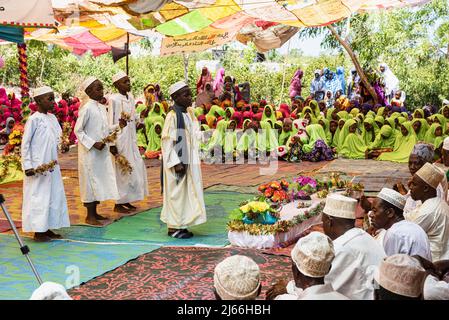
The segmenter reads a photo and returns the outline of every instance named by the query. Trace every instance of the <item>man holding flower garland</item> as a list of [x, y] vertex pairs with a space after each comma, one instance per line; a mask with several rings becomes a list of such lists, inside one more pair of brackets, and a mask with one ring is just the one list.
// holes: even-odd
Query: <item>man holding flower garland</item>
[[131, 87], [130, 79], [125, 72], [121, 71], [113, 76], [112, 80], [113, 84], [119, 92], [110, 96], [108, 113], [109, 125], [112, 126], [119, 124], [122, 115], [128, 118], [128, 124], [118, 135], [115, 145], [111, 145], [110, 149], [113, 155], [119, 154], [125, 157], [133, 170], [129, 173], [121, 170], [120, 165], [116, 161], [115, 172], [119, 196], [113, 211], [127, 214], [138, 209], [130, 203], [142, 200], [148, 195], [147, 176], [145, 164], [139, 152], [137, 142], [136, 127], [140, 128], [144, 125], [139, 123], [140, 117], [135, 111], [135, 101], [130, 91]]
[[[35, 89], [33, 96], [38, 109], [27, 121], [25, 126], [21, 149], [22, 157], [22, 165], [25, 176], [23, 182], [23, 196], [22, 219], [24, 232], [34, 232], [34, 240], [40, 242], [48, 241], [62, 237], [49, 229], [57, 229], [70, 226], [67, 204], [60, 168], [57, 163], [58, 157], [58, 146], [61, 141], [62, 130], [55, 116], [49, 113], [54, 107], [55, 99], [53, 90], [47, 86]], [[62, 152], [67, 152], [69, 148], [66, 144], [61, 145]]]

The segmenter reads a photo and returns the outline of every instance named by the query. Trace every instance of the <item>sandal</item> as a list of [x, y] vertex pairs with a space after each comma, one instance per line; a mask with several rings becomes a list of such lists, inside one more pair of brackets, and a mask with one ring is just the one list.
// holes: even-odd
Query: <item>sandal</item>
[[176, 231], [172, 232], [168, 232], [168, 235], [174, 238], [181, 239], [187, 239], [192, 237], [193, 235], [193, 234], [189, 232], [185, 232], [185, 230], [181, 229], [177, 229]]

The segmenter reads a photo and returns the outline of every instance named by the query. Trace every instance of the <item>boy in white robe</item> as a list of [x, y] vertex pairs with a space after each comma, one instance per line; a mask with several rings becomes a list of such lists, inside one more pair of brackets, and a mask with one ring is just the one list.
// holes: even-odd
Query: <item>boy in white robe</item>
[[206, 222], [206, 213], [203, 195], [202, 179], [199, 155], [199, 145], [201, 137], [201, 132], [193, 110], [191, 92], [187, 84], [181, 81], [171, 86], [169, 92], [175, 103], [167, 115], [162, 133], [162, 143], [163, 175], [162, 179], [163, 189], [163, 206], [161, 214], [161, 220], [168, 225], [168, 235], [177, 238], [186, 239], [194, 235], [186, 228], [201, 224]]
[[119, 125], [109, 126], [107, 116], [106, 107], [100, 103], [104, 98], [102, 83], [94, 77], [90, 77], [82, 84], [82, 89], [90, 99], [80, 109], [74, 132], [78, 139], [78, 160], [80, 191], [81, 200], [87, 209], [86, 223], [93, 225], [102, 225], [101, 220], [108, 220], [97, 213], [97, 206], [100, 201], [120, 199], [117, 187], [114, 167], [108, 144], [103, 141], [111, 133], [119, 127], [124, 128], [127, 124], [126, 120], [120, 120]]
[[116, 179], [120, 198], [116, 202], [114, 209], [115, 212], [127, 213], [138, 209], [130, 203], [142, 200], [148, 195], [148, 189], [146, 167], [144, 162], [141, 156], [137, 145], [136, 124], [140, 120], [139, 116], [135, 111], [135, 103], [134, 98], [130, 92], [131, 88], [130, 78], [122, 71], [113, 76], [113, 81], [115, 88], [120, 92], [110, 96], [108, 113], [109, 119], [109, 125], [112, 127], [118, 124], [120, 120], [122, 112], [128, 114], [130, 117], [128, 124], [118, 135], [115, 145], [110, 147], [112, 155], [120, 154], [124, 156], [129, 162], [132, 168], [132, 173], [122, 172], [117, 164], [115, 166]]
[[[23, 182], [23, 195], [22, 218], [24, 232], [34, 232], [34, 240], [41, 242], [62, 237], [49, 229], [57, 229], [70, 226], [67, 204], [59, 163], [50, 171], [39, 174], [35, 171], [39, 166], [48, 164], [52, 161], [58, 161], [58, 148], [62, 132], [61, 128], [56, 117], [48, 112], [53, 109], [55, 101], [53, 90], [49, 87], [42, 87], [34, 90], [34, 98], [38, 109], [27, 121], [25, 126], [21, 149], [23, 170], [25, 174]], [[69, 149], [67, 145], [62, 145], [62, 152], [67, 152]]]

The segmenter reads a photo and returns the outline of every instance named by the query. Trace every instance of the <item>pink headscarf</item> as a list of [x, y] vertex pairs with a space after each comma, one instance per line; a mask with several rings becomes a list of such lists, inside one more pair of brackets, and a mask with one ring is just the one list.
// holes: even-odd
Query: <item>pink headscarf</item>
[[302, 83], [303, 71], [300, 69], [298, 69], [295, 73], [291, 81], [290, 86], [290, 98], [293, 98], [297, 96], [301, 96], [302, 87]]
[[215, 96], [218, 97], [222, 94], [223, 90], [224, 80], [225, 74], [225, 70], [224, 68], [220, 68], [217, 73], [216, 77], [213, 84], [213, 89], [215, 93]]
[[242, 128], [244, 119], [243, 118], [243, 114], [241, 112], [237, 111], [235, 111], [231, 118], [231, 120], [235, 120], [237, 124], [237, 128], [240, 129]]
[[283, 117], [283, 118], [287, 118], [290, 117], [290, 110], [288, 105], [286, 104], [281, 104], [279, 107], [279, 111], [282, 113]]

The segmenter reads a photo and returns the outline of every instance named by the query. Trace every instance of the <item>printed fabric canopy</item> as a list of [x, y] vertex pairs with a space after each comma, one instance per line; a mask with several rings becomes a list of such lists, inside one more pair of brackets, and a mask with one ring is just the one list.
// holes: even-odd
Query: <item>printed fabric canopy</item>
[[127, 33], [132, 34], [130, 41], [135, 41], [143, 37], [162, 38], [161, 54], [173, 54], [179, 52], [192, 52], [205, 50], [235, 40], [245, 43], [253, 41], [261, 52], [279, 47], [294, 35], [302, 27], [324, 26], [348, 17], [357, 12], [366, 12], [424, 4], [430, 0], [249, 0], [52, 0], [54, 15], [58, 25], [58, 32], [54, 30], [39, 30], [25, 34], [27, 38], [39, 40], [57, 44], [70, 50], [77, 55], [91, 50], [95, 56], [109, 51], [112, 46], [123, 46]]

